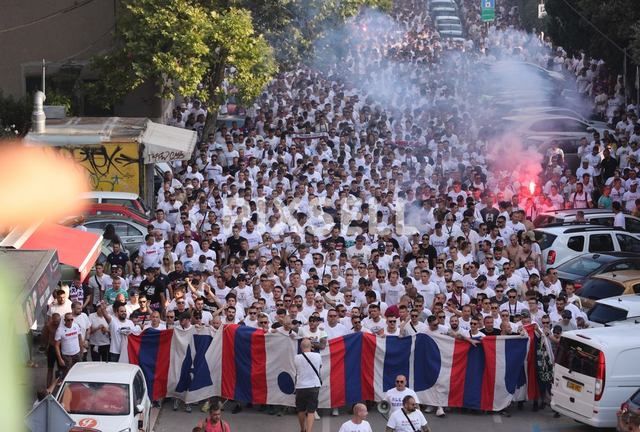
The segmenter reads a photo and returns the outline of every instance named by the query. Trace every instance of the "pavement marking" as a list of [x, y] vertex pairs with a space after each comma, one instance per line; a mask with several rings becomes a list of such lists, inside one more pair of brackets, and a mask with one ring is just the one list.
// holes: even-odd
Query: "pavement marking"
[[494, 423], [499, 424], [501, 424], [503, 421], [501, 414], [495, 414], [494, 413], [493, 418]]

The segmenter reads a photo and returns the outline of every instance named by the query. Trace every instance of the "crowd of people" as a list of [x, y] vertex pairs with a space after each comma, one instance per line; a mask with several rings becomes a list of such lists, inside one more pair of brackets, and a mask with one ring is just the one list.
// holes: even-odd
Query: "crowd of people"
[[[532, 219], [543, 210], [600, 207], [638, 212], [637, 176], [640, 134], [635, 106], [625, 106], [619, 81], [611, 86], [603, 64], [583, 56], [567, 56], [562, 49], [518, 30], [515, 9], [500, 5], [495, 26], [481, 24], [478, 1], [461, 0], [460, 13], [468, 33], [467, 41], [442, 40], [432, 25], [426, 0], [397, 0], [390, 18], [367, 14], [350, 23], [340, 35], [342, 50], [331, 52], [332, 40], [316, 64], [281, 73], [247, 111], [244, 123], [223, 124], [211, 133], [204, 133], [191, 161], [175, 164], [158, 192], [145, 243], [134, 257], [128, 255], [117, 238], [112, 239], [113, 252], [87, 281], [77, 281], [56, 293], [44, 338], [49, 360], [49, 385], [56, 363], [63, 371], [88, 354], [96, 361], [118, 361], [122, 337], [144, 329], [239, 324], [309, 338], [313, 352], [324, 349], [329, 339], [356, 332], [403, 337], [422, 332], [445, 334], [480, 345], [484, 336], [522, 334], [525, 325], [534, 324], [545, 341], [541, 348], [538, 379], [544, 391], [533, 409], [543, 408], [549, 386], [554, 347], [563, 331], [590, 326], [571, 283], [561, 284], [554, 268], [547, 267], [533, 232]], [[491, 148], [496, 138], [491, 103], [474, 84], [475, 64], [514, 57], [576, 77], [576, 92], [594, 100], [594, 110], [613, 125], [611, 134], [585, 136], [580, 151], [581, 167], [574, 171], [565, 163], [561, 149], [554, 147], [541, 160], [537, 178], [523, 179], [518, 171], [496, 170]], [[202, 131], [207, 112], [200, 102], [186, 99], [174, 113], [173, 124]], [[604, 111], [598, 97], [603, 91], [606, 98]], [[438, 416], [445, 415], [444, 407], [434, 407]], [[525, 179], [538, 185], [532, 191]]]

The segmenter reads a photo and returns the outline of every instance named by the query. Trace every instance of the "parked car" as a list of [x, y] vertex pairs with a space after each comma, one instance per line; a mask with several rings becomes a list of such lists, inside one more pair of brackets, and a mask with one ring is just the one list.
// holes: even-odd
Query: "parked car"
[[600, 428], [617, 426], [616, 414], [621, 404], [631, 396], [640, 385], [640, 333], [635, 325], [613, 328], [594, 328], [563, 333], [555, 356], [554, 375], [552, 386], [551, 408], [555, 411], [579, 422]]
[[591, 136], [594, 131], [598, 131], [602, 135], [605, 129], [595, 127], [589, 123], [566, 115], [551, 115], [542, 113], [542, 114], [519, 115], [503, 117], [502, 121], [504, 122], [506, 127], [516, 134], [522, 136], [530, 136], [532, 135], [554, 137], [574, 137], [576, 133], [586, 136]]
[[636, 294], [630, 294], [597, 300], [591, 309], [587, 312], [587, 316], [590, 322], [606, 326], [617, 326], [627, 324], [636, 324], [640, 323], [640, 296]]
[[[540, 214], [534, 219], [533, 223], [535, 227], [543, 227], [553, 224], [575, 222], [577, 211], [583, 211], [585, 219], [588, 223], [598, 225], [613, 226], [614, 212], [610, 210], [592, 208], [594, 209], [569, 209], [545, 212]], [[640, 233], [640, 218], [627, 214], [625, 216], [625, 230], [633, 233]]]
[[129, 431], [150, 431], [150, 418], [151, 402], [147, 393], [147, 387], [142, 371], [138, 365], [118, 363], [82, 362], [74, 365], [64, 379], [55, 397], [79, 427], [83, 430], [110, 432]]
[[542, 250], [543, 259], [548, 266], [558, 266], [580, 254], [587, 253], [622, 251], [631, 252], [640, 252], [640, 237], [636, 234], [632, 234], [619, 228], [615, 228], [597, 225], [584, 224], [580, 225], [569, 225], [564, 224], [556, 226], [548, 226], [534, 230], [535, 237]]
[[129, 253], [132, 260], [145, 240], [144, 239], [148, 231], [145, 225], [139, 224], [125, 217], [119, 216], [93, 216], [87, 218], [83, 226], [89, 231], [102, 234], [108, 224], [113, 224], [116, 233], [120, 238], [124, 247]]
[[89, 206], [85, 213], [90, 216], [120, 216], [131, 220], [141, 225], [146, 226], [150, 220], [148, 216], [124, 205], [108, 204], [102, 204], [94, 203]]
[[452, 8], [457, 11], [457, 6], [454, 0], [434, 0], [429, 3], [429, 9], [433, 11], [434, 9], [441, 8]]
[[600, 129], [608, 129], [608, 126], [606, 122], [598, 121], [594, 121], [586, 117], [580, 113], [569, 108], [554, 106], [528, 106], [524, 107], [516, 108], [512, 111], [513, 115], [527, 115], [538, 114], [559, 115], [571, 117], [585, 122], [590, 124], [594, 127]]
[[124, 205], [144, 214], [149, 214], [149, 211], [143, 201], [137, 194], [121, 192], [92, 191], [82, 195], [82, 198], [96, 203]]
[[640, 294], [640, 270], [625, 270], [599, 274], [588, 279], [578, 292], [582, 305], [583, 309], [588, 310], [594, 305], [596, 300], [630, 294]]
[[621, 432], [637, 432], [640, 428], [640, 388], [634, 394], [621, 405], [620, 409], [617, 413], [617, 430]]
[[585, 281], [594, 276], [605, 273], [629, 270], [640, 271], [640, 254], [629, 252], [608, 252], [606, 253], [584, 254], [571, 259], [554, 268], [558, 271], [558, 276], [563, 284], [569, 281], [574, 283], [578, 291], [580, 290]]

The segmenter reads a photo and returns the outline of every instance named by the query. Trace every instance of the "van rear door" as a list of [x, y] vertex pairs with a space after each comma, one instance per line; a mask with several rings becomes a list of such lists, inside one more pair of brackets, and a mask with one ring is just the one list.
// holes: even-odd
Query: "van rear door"
[[604, 369], [604, 358], [600, 350], [591, 346], [586, 343], [565, 337], [561, 337], [559, 344], [554, 371], [553, 399], [556, 404], [581, 416], [589, 418], [593, 416], [596, 397], [596, 392], [602, 395], [603, 388], [596, 388], [597, 380], [599, 386], [604, 386], [604, 377], [599, 375]]

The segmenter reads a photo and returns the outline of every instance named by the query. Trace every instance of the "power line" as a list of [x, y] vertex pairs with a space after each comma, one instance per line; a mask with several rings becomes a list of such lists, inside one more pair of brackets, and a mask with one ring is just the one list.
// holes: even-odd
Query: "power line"
[[611, 39], [602, 31], [594, 24], [582, 14], [575, 8], [566, 0], [562, 0], [567, 6], [585, 21], [601, 35], [620, 51], [626, 54], [626, 49], [622, 48], [615, 42]]
[[95, 0], [84, 0], [80, 2], [44, 16], [28, 22], [11, 27], [0, 29], [0, 34], [9, 32], [31, 26], [61, 15], [68, 13], [74, 10], [84, 6], [94, 1]]

